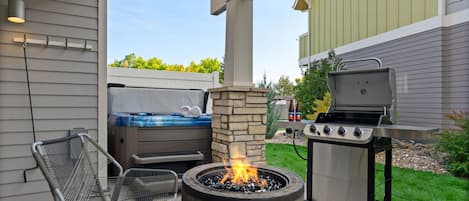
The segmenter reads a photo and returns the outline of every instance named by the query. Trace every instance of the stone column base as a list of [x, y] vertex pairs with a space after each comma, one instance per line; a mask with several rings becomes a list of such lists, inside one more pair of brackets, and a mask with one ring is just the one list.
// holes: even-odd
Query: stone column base
[[266, 95], [269, 89], [244, 87], [223, 87], [221, 88], [210, 89], [213, 100], [212, 129], [212, 158], [213, 162], [228, 162], [234, 158], [245, 157], [254, 164], [265, 164], [265, 141], [267, 104], [267, 99]]

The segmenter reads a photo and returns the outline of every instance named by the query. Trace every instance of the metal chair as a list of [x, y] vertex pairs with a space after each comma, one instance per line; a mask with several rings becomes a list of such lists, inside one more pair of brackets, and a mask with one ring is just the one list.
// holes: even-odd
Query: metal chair
[[[56, 201], [76, 201], [99, 200], [107, 201], [128, 200], [176, 200], [178, 188], [177, 184], [178, 178], [175, 172], [170, 170], [132, 168], [124, 171], [121, 165], [108, 153], [99, 145], [86, 134], [77, 134], [66, 137], [36, 142], [32, 144], [32, 153], [47, 181], [51, 190], [52, 195]], [[117, 176], [113, 177], [98, 177], [98, 165], [102, 161], [106, 161], [113, 164], [118, 170]], [[107, 170], [107, 166], [103, 170]]]

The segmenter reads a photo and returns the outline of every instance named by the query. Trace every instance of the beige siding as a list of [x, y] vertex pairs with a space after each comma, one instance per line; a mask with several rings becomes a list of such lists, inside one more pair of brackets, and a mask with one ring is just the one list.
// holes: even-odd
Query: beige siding
[[28, 46], [29, 62], [32, 97], [38, 139], [43, 139], [67, 136], [69, 129], [79, 127], [87, 128], [93, 137], [97, 137], [98, 121], [98, 89], [98, 0], [56, 0], [26, 1], [26, 23], [21, 25], [8, 23], [6, 19], [7, 11], [7, 0], [0, 0], [0, 201], [35, 200], [39, 201], [51, 199], [47, 183], [39, 170], [34, 170], [28, 173], [29, 182], [23, 183], [22, 169], [32, 168], [35, 164], [31, 156], [30, 148], [33, 138], [30, 118], [26, 79], [22, 49], [20, 45], [12, 42], [12, 37], [22, 37], [25, 32], [29, 38], [41, 39], [48, 35], [57, 40], [63, 40], [67, 37], [80, 43], [86, 40], [88, 44], [93, 46], [93, 51], [88, 51], [50, 47]]

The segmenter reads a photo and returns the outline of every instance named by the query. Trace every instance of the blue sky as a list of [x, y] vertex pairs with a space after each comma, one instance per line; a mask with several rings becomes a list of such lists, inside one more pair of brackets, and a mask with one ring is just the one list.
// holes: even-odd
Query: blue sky
[[[135, 0], [131, 1], [117, 0], [109, 0], [108, 33], [108, 63], [116, 59], [121, 59], [124, 55], [133, 52], [145, 58], [156, 56], [165, 62], [188, 65], [193, 60], [197, 62], [203, 58], [209, 57], [223, 59], [225, 42], [225, 15], [213, 16], [209, 13], [210, 0], [186, 0], [182, 1], [166, 0]], [[254, 55], [253, 62], [255, 83], [262, 78], [262, 74], [266, 72], [269, 79], [276, 81], [282, 75], [287, 75], [291, 77], [297, 77], [301, 75], [297, 64], [298, 52], [298, 44], [297, 39], [299, 35], [307, 31], [307, 14], [292, 10], [293, 0], [254, 0]]]

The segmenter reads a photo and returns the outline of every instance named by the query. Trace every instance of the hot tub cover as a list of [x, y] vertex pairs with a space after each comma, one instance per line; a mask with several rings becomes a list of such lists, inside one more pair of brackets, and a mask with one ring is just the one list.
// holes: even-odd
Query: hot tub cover
[[170, 126], [211, 126], [211, 115], [202, 115], [196, 118], [192, 117], [183, 117], [178, 114], [170, 115], [160, 115], [160, 114], [141, 112], [143, 113], [113, 113], [111, 120], [112, 124], [116, 126], [139, 127], [147, 127]]

